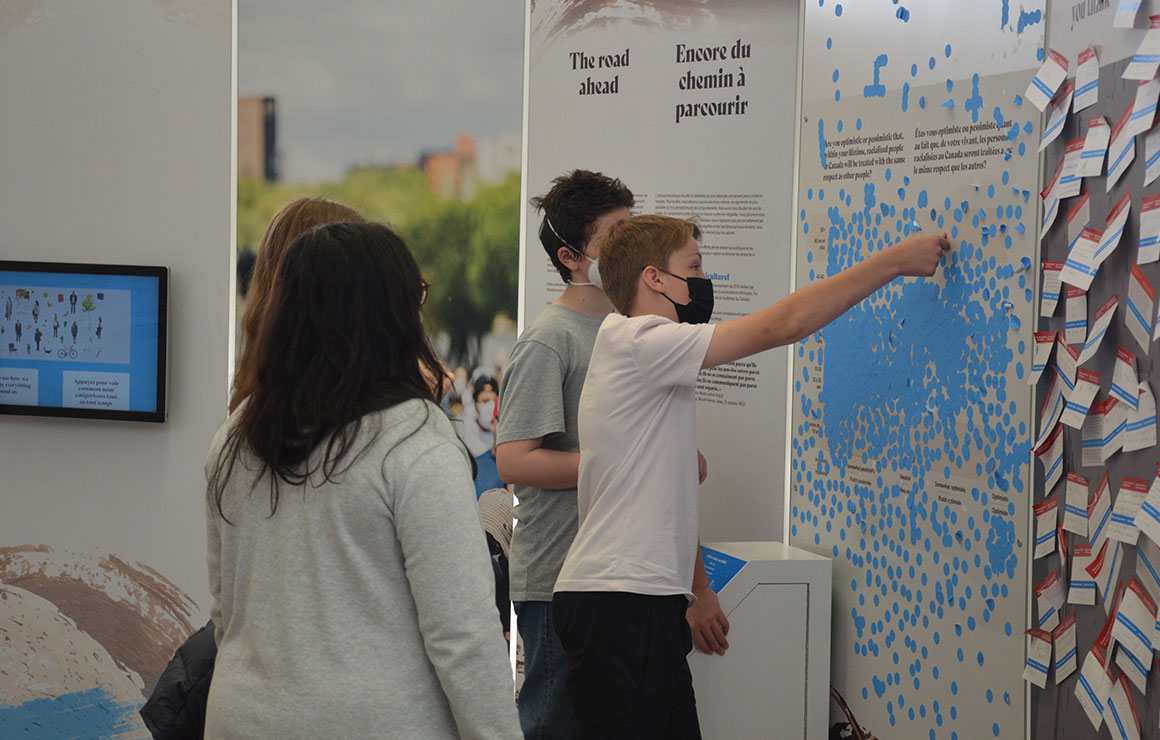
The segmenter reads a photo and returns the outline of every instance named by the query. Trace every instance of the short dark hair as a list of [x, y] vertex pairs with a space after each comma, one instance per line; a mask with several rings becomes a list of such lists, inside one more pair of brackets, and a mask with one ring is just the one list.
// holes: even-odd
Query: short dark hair
[[619, 179], [609, 178], [601, 173], [578, 169], [555, 179], [547, 194], [531, 199], [530, 204], [545, 214], [539, 230], [539, 237], [551, 262], [566, 283], [571, 280], [571, 270], [559, 260], [557, 253], [560, 247], [569, 247], [582, 251], [592, 236], [596, 220], [605, 214], [620, 208], [631, 208], [634, 204], [634, 195]]
[[488, 385], [492, 385], [492, 390], [498, 394], [499, 390], [499, 383], [494, 377], [486, 375], [481, 375], [474, 380], [473, 387], [473, 398], [478, 396]]

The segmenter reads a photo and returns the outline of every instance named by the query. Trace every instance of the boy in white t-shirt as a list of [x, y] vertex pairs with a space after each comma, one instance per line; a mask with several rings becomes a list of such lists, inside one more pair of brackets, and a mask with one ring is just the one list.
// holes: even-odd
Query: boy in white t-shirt
[[648, 214], [614, 225], [606, 236], [599, 265], [605, 291], [619, 313], [609, 314], [599, 329], [580, 402], [579, 529], [555, 584], [553, 610], [556, 629], [568, 658], [568, 691], [577, 719], [577, 738], [701, 737], [687, 658], [692, 644], [685, 611], [693, 592], [693, 575], [700, 557], [697, 442], [694, 388], [699, 371], [797, 341], [818, 330], [883, 285], [902, 275], [932, 275], [949, 244], [945, 237], [919, 236], [900, 241], [841, 273], [805, 287], [760, 312], [709, 326], [713, 303], [712, 283], [705, 276], [698, 247], [699, 229], [689, 221]]

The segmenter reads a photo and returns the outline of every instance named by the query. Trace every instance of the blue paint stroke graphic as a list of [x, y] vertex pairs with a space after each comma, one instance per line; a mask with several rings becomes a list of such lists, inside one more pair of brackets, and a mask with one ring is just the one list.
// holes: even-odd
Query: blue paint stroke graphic
[[0, 707], [0, 736], [8, 740], [64, 740], [74, 738], [104, 738], [117, 736], [135, 730], [135, 716], [139, 706], [118, 703], [102, 686], [53, 698], [32, 700], [16, 706]]
[[1017, 33], [1021, 34], [1028, 27], [1040, 23], [1043, 18], [1043, 14], [1042, 10], [1038, 10], [1031, 12], [1025, 12], [1021, 8], [1017, 26]]
[[979, 85], [980, 78], [978, 73], [975, 73], [972, 78], [972, 94], [964, 103], [965, 109], [971, 113], [973, 122], [977, 123], [979, 119], [979, 113], [983, 106], [983, 100], [980, 94]]
[[826, 152], [827, 142], [824, 133], [824, 120], [819, 117], [818, 126], [819, 154], [821, 167], [824, 169], [827, 164]]

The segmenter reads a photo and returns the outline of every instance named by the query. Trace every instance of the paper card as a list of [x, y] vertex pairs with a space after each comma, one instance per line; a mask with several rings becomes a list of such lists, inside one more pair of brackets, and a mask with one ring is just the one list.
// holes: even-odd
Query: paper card
[[1108, 722], [1112, 737], [1116, 740], [1141, 740], [1139, 718], [1131, 695], [1126, 676], [1122, 674], [1112, 684], [1109, 698], [1106, 703]]
[[[1066, 144], [1060, 179], [1056, 187], [1055, 195], [1059, 200], [1079, 195], [1082, 184], [1082, 179], [1078, 173], [1078, 168], [1083, 149], [1084, 139], [1081, 137], [1070, 141]], [[1073, 240], [1069, 230], [1069, 242]]]
[[1135, 137], [1128, 132], [1128, 125], [1134, 105], [1130, 104], [1123, 113], [1112, 130], [1108, 153], [1106, 191], [1109, 192], [1134, 159], [1135, 153]]
[[1154, 128], [1145, 135], [1144, 143], [1145, 149], [1145, 174], [1143, 184], [1146, 186], [1154, 181], [1160, 174], [1160, 126]]
[[1068, 230], [1068, 248], [1069, 252], [1075, 245], [1084, 229], [1090, 226], [1090, 190], [1083, 192], [1082, 196], [1072, 205], [1067, 214]]
[[[1107, 441], [1104, 431], [1107, 409], [1105, 401], [1116, 401], [1110, 397], [1099, 403], [1089, 413], [1081, 430], [1081, 466], [1086, 467], [1097, 467], [1101, 465], [1103, 448]], [[1089, 530], [1091, 524], [1089, 519]]]
[[1073, 110], [1077, 113], [1095, 104], [1098, 100], [1099, 62], [1098, 55], [1093, 47], [1089, 46], [1079, 53], [1075, 84], [1075, 90], [1073, 104]]
[[1036, 384], [1040, 376], [1045, 369], [1050, 359], [1056, 343], [1056, 332], [1034, 332], [1035, 350], [1032, 362], [1031, 372], [1028, 379], [1028, 384], [1032, 385]]
[[1111, 507], [1108, 472], [1105, 470], [1088, 504], [1089, 539], [1093, 552], [1100, 553], [1107, 535], [1107, 528], [1111, 513]]
[[1118, 609], [1112, 634], [1123, 650], [1130, 652], [1146, 665], [1142, 672], [1146, 678], [1153, 648], [1152, 639], [1157, 611], [1156, 604], [1141, 583], [1133, 578], [1124, 594]]
[[[1160, 464], [1158, 464], [1158, 477], [1152, 481], [1147, 493], [1140, 504], [1135, 523], [1139, 529], [1151, 543], [1160, 542]], [[1160, 571], [1158, 571], [1154, 582], [1157, 589], [1155, 593], [1160, 596]], [[1141, 544], [1137, 552], [1138, 559], [1144, 557], [1146, 545]], [[1160, 559], [1153, 563], [1160, 568]], [[1148, 579], [1144, 581], [1149, 584]]]
[[1089, 495], [1089, 489], [1087, 479], [1075, 473], [1069, 472], [1066, 477], [1064, 515], [1064, 520], [1062, 525], [1065, 530], [1086, 538], [1088, 534], [1088, 528], [1087, 507]]
[[1084, 291], [1089, 288], [1102, 260], [1096, 257], [1105, 232], [1091, 227], [1086, 227], [1069, 252], [1061, 277], [1062, 282]]
[[1057, 424], [1054, 430], [1047, 439], [1042, 447], [1035, 448], [1035, 453], [1044, 468], [1044, 494], [1050, 494], [1062, 476], [1063, 468], [1063, 428], [1062, 424]]
[[1095, 355], [1101, 344], [1114, 315], [1119, 300], [1117, 295], [1112, 295], [1097, 311], [1085, 342], [1079, 356], [1078, 363], [1082, 365]]
[[1149, 338], [1153, 327], [1153, 316], [1155, 304], [1155, 294], [1153, 286], [1144, 275], [1137, 264], [1133, 263], [1130, 267], [1126, 306], [1124, 314], [1126, 326], [1144, 353], [1148, 352], [1150, 348]]
[[1060, 296], [1062, 285], [1060, 277], [1065, 262], [1051, 261], [1044, 260], [1043, 265], [1043, 283], [1041, 295], [1041, 303], [1040, 316], [1049, 317], [1054, 315]]
[[1122, 543], [1112, 540], [1106, 540], [1104, 546], [1088, 567], [1087, 572], [1095, 579], [1100, 597], [1103, 602], [1106, 611], [1110, 611], [1115, 602], [1110, 596], [1114, 589], [1118, 580], [1123, 554]]
[[1045, 109], [1066, 77], [1068, 70], [1068, 60], [1052, 48], [1048, 54], [1043, 65], [1030, 84], [1024, 96], [1035, 108], [1041, 112]]
[[1098, 731], [1102, 725], [1105, 702], [1111, 691], [1111, 680], [1107, 673], [1105, 653], [1098, 648], [1093, 648], [1085, 658], [1075, 692], [1078, 699], [1094, 729]]
[[[1139, 82], [1131, 116], [1126, 128], [1126, 135], [1136, 136], [1147, 131], [1152, 128], [1155, 121], [1157, 106], [1157, 101], [1160, 96], [1160, 77]], [[1061, 97], [1060, 104], [1064, 102]]]
[[1117, 203], [1107, 217], [1104, 231], [1096, 256], [1101, 264], [1118, 245], [1122, 236], [1130, 213], [1131, 201], [1131, 192], [1129, 189]]
[[1054, 174], [1045, 189], [1041, 191], [1041, 199], [1043, 203], [1043, 220], [1041, 226], [1040, 238], [1042, 239], [1051, 228], [1058, 214], [1060, 196], [1055, 192], [1062, 177], [1064, 162], [1060, 161]]
[[1054, 429], [1062, 411], [1064, 402], [1063, 385], [1060, 381], [1058, 371], [1053, 368], [1048, 390], [1041, 407], [1040, 424], [1040, 435], [1033, 446], [1038, 447], [1043, 444]]
[[1160, 260], [1160, 194], [1143, 197], [1141, 205], [1139, 244], [1137, 258], [1138, 264], [1146, 264]]
[[1062, 523], [1059, 523], [1056, 528], [1057, 548], [1059, 555], [1059, 568], [1062, 578], [1066, 583], [1067, 579], [1067, 568], [1069, 564], [1069, 551], [1067, 534], [1063, 528]]
[[[1074, 80], [1069, 80], [1065, 84], [1051, 101], [1051, 112], [1047, 126], [1044, 130], [1043, 135], [1038, 151], [1042, 151], [1053, 141], [1058, 137], [1062, 130], [1071, 107], [1074, 90]], [[1155, 112], [1156, 98], [1152, 98], [1152, 111]]]
[[1138, 407], [1139, 389], [1139, 382], [1136, 375], [1136, 357], [1121, 346], [1117, 350], [1117, 359], [1114, 367], [1112, 384], [1109, 393], [1134, 411]]
[[1150, 448], [1156, 446], [1157, 432], [1156, 403], [1147, 380], [1139, 383], [1138, 400], [1138, 408], [1127, 413], [1123, 444], [1123, 450], [1127, 452]]
[[1054, 570], [1039, 584], [1034, 589], [1037, 600], [1037, 628], [1045, 630], [1052, 630], [1059, 622], [1059, 611], [1063, 606], [1065, 597], [1063, 586], [1058, 570]]
[[1092, 370], [1081, 368], [1077, 372], [1075, 386], [1069, 396], [1062, 415], [1062, 423], [1073, 428], [1081, 429], [1094, 399], [1100, 388], [1100, 375]]
[[[1151, 16], [1149, 28], [1123, 74], [1121, 79], [1132, 80], [1149, 80], [1156, 76], [1157, 70], [1160, 65], [1160, 25], [1160, 16]], [[1038, 109], [1043, 111], [1043, 106]]]
[[1060, 622], [1052, 633], [1055, 655], [1054, 665], [1055, 671], [1055, 683], [1059, 684], [1076, 670], [1077, 664], [1076, 635], [1076, 617], [1073, 612]]
[[1119, 0], [1113, 22], [1113, 28], [1133, 28], [1141, 4], [1140, 0]]
[[1082, 605], [1095, 605], [1097, 587], [1095, 579], [1086, 570], [1093, 560], [1090, 544], [1084, 543], [1077, 543], [1073, 549], [1070, 589], [1068, 595], [1068, 603]]
[[[1115, 597], [1109, 601], [1105, 599], [1105, 609], [1107, 613], [1107, 618], [1092, 647], [1097, 647], [1103, 651], [1104, 656], [1110, 656], [1114, 650], [1115, 644], [1112, 634], [1115, 618], [1124, 589], [1123, 583], [1117, 583]], [[1105, 659], [1104, 664], [1110, 667]], [[1111, 609], [1107, 610], [1110, 603]]]
[[[1085, 290], [1070, 284], [1066, 291], [1065, 312], [1065, 326], [1064, 339], [1066, 344], [1081, 346], [1085, 343], [1087, 336], [1087, 295]], [[1077, 363], [1079, 355], [1077, 350], [1076, 357]], [[1061, 359], [1057, 355], [1057, 362]]]
[[1142, 660], [1135, 654], [1122, 647], [1116, 653], [1115, 664], [1122, 669], [1122, 675], [1127, 677], [1131, 684], [1135, 685], [1143, 694], [1146, 688], [1147, 676], [1150, 660]]
[[1059, 349], [1056, 353], [1056, 366], [1062, 386], [1062, 391], [1065, 399], [1069, 398], [1075, 387], [1079, 356], [1079, 350], [1076, 346], [1063, 341], [1057, 332], [1057, 341]]
[[1136, 516], [1149, 490], [1149, 482], [1144, 479], [1129, 477], [1125, 477], [1115, 500], [1108, 526], [1107, 537], [1134, 546], [1139, 536], [1139, 529], [1136, 524]]
[[1027, 650], [1027, 655], [1023, 679], [1041, 688], [1045, 688], [1051, 659], [1053, 642], [1051, 632], [1039, 629], [1030, 629], [1025, 632], [1030, 638], [1030, 644]]
[[1100, 176], [1103, 172], [1103, 166], [1110, 140], [1111, 130], [1104, 116], [1095, 116], [1089, 120], [1089, 125], [1077, 173], [1082, 177]]
[[[1137, 555], [1136, 576], [1148, 591], [1155, 602], [1160, 598], [1160, 546], [1148, 535], [1138, 543]], [[1154, 638], [1153, 645], [1155, 649], [1160, 649], [1160, 644]]]
[[1036, 538], [1033, 559], [1047, 556], [1055, 551], [1056, 526], [1058, 519], [1058, 498], [1054, 496], [1033, 506], [1036, 520]]

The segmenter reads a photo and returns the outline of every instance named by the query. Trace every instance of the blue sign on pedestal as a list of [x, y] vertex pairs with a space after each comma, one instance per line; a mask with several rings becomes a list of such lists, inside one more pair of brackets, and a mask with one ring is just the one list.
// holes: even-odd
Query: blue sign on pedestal
[[701, 547], [702, 555], [706, 572], [710, 581], [710, 587], [715, 593], [719, 593], [724, 586], [735, 577], [738, 572], [746, 565], [746, 561], [704, 546]]

